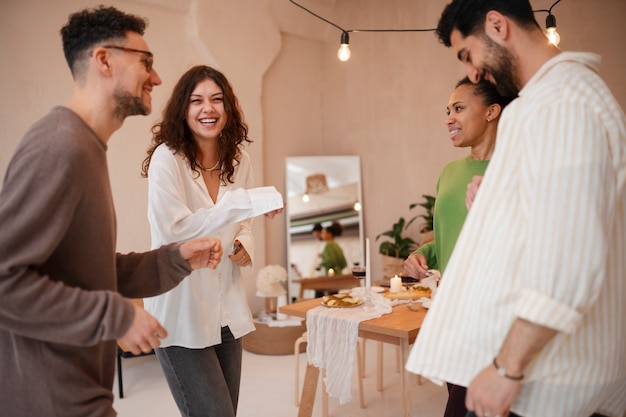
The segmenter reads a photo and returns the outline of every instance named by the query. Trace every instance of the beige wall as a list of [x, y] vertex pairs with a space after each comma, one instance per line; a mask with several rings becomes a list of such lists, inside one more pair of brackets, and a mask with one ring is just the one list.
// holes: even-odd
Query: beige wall
[[[455, 82], [464, 74], [453, 53], [439, 44], [432, 33], [352, 33], [351, 40], [352, 59], [344, 64], [336, 59], [340, 32], [284, 0], [145, 0], [109, 2], [126, 11], [150, 18], [146, 38], [155, 55], [155, 67], [164, 81], [153, 93], [154, 112], [151, 116], [130, 118], [109, 143], [109, 162], [118, 219], [118, 245], [121, 252], [150, 248], [146, 211], [146, 181], [139, 176], [140, 166], [150, 139], [149, 128], [156, 120], [176, 80], [191, 66], [202, 63], [218, 67], [228, 75], [242, 103], [254, 142], [248, 149], [252, 156], [258, 185], [272, 184], [284, 192], [284, 160], [285, 156], [359, 154], [362, 160], [365, 230], [375, 253], [374, 237], [401, 216], [409, 216], [408, 205], [421, 199], [423, 193], [432, 194], [440, 168], [449, 160], [466, 154], [451, 147], [443, 123], [447, 99]], [[0, 0], [0, 180], [14, 149], [27, 128], [56, 104], [65, 104], [71, 92], [71, 78], [62, 55], [59, 30], [71, 12], [102, 2], [79, 0]], [[626, 84], [622, 81], [626, 68], [625, 38], [626, 3], [621, 0], [564, 0], [553, 9], [562, 38], [561, 49], [592, 51], [603, 55], [602, 74], [621, 104], [626, 108]], [[346, 28], [396, 28], [433, 27], [447, 0], [298, 0], [303, 4]], [[259, 218], [255, 224], [258, 247], [257, 269], [267, 263], [286, 264], [284, 218], [269, 221]], [[255, 272], [249, 274], [248, 294], [254, 311], [262, 305], [253, 294]], [[554, 1], [532, 0], [535, 9], [547, 9]], [[379, 259], [373, 256], [373, 272], [380, 271]], [[541, 25], [545, 22], [545, 13], [536, 14]]]
[[[452, 149], [443, 123], [447, 101], [454, 84], [465, 74], [452, 51], [442, 46], [431, 33], [352, 33], [350, 39], [352, 58], [344, 64], [336, 59], [341, 32], [322, 23], [329, 32], [325, 41], [311, 41], [288, 33], [283, 35], [283, 48], [265, 78], [264, 102], [266, 182], [280, 184], [284, 181], [281, 162], [285, 156], [310, 154], [319, 155], [356, 154], [361, 156], [363, 181], [365, 232], [372, 242], [372, 253], [378, 248], [374, 238], [381, 232], [389, 229], [399, 216], [409, 217], [419, 211], [409, 212], [408, 204], [420, 201], [423, 193], [433, 194], [439, 171], [448, 160], [467, 155], [465, 150]], [[622, 80], [626, 69], [626, 52], [623, 47], [626, 31], [622, 22], [626, 15], [626, 2], [619, 0], [588, 1], [584, 0], [564, 0], [553, 9], [562, 41], [560, 45], [563, 50], [579, 50], [595, 52], [603, 56], [602, 74], [623, 107], [626, 107], [626, 83]], [[334, 11], [323, 15], [345, 28], [416, 28], [435, 27], [446, 0], [338, 0]], [[275, 242], [283, 244], [284, 224], [268, 224], [268, 262], [285, 263], [284, 252]], [[553, 1], [533, 0], [534, 9], [548, 9]], [[318, 12], [319, 2], [302, 0], [302, 4]], [[381, 271], [379, 259], [373, 255], [373, 272]], [[547, 13], [536, 13], [539, 23], [544, 26]], [[318, 97], [313, 90], [307, 97], [306, 88], [321, 89]], [[321, 118], [313, 107], [319, 105]], [[412, 228], [413, 237], [417, 237], [416, 228]], [[305, 49], [309, 45], [311, 56]]]

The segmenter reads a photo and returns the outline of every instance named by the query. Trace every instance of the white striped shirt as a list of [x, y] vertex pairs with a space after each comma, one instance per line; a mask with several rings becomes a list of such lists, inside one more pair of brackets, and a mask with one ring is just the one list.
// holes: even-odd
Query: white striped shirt
[[465, 386], [497, 355], [513, 322], [519, 318], [557, 330], [557, 334], [526, 368], [522, 391], [512, 406], [512, 411], [525, 416], [588, 416], [595, 411], [621, 417], [626, 409], [626, 131], [624, 114], [605, 84], [597, 74], [600, 59], [596, 55], [569, 52], [560, 54], [543, 65], [504, 112], [499, 127], [496, 149], [444, 275], [435, 301], [424, 322], [406, 365], [407, 369], [439, 382], [446, 381]]

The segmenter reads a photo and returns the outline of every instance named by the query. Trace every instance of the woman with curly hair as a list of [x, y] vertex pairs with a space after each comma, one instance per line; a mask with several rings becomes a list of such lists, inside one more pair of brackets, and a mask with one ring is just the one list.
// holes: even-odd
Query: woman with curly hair
[[185, 73], [177, 83], [163, 113], [163, 120], [152, 127], [153, 139], [141, 173], [148, 178], [149, 186], [148, 214], [153, 246], [186, 240], [192, 237], [209, 234], [221, 239], [223, 246], [233, 248], [228, 260], [223, 261], [216, 270], [197, 270], [180, 285], [163, 295], [145, 299], [145, 309], [155, 316], [170, 332], [156, 352], [181, 415], [232, 417], [236, 415], [241, 375], [242, 337], [255, 329], [241, 281], [239, 268], [251, 265], [254, 252], [251, 218], [263, 214], [270, 218], [283, 211], [283, 198], [273, 187], [250, 188], [253, 184], [251, 161], [243, 146], [251, 141], [248, 137], [248, 128], [231, 85], [222, 73], [208, 66], [195, 66]]

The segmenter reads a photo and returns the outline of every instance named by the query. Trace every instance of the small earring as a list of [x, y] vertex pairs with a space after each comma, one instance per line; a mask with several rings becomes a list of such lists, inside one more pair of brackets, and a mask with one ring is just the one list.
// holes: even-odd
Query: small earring
[[487, 119], [487, 122], [491, 122], [491, 118], [489, 116]]

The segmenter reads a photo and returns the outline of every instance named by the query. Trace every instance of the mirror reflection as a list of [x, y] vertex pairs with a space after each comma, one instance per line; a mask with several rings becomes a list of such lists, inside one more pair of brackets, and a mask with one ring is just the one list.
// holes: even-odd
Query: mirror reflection
[[[351, 266], [358, 264], [363, 265], [363, 226], [361, 204], [362, 200], [361, 189], [360, 158], [356, 156], [303, 156], [286, 158], [286, 187], [287, 201], [286, 210], [287, 232], [287, 255], [289, 266], [289, 282], [288, 289], [290, 299], [307, 298], [316, 296], [314, 290], [301, 291], [299, 280], [330, 275], [339, 279], [343, 275], [349, 275]], [[334, 260], [337, 250], [342, 252], [345, 263]], [[313, 233], [316, 225], [324, 229], [319, 233]], [[346, 265], [341, 270], [340, 265]]]

